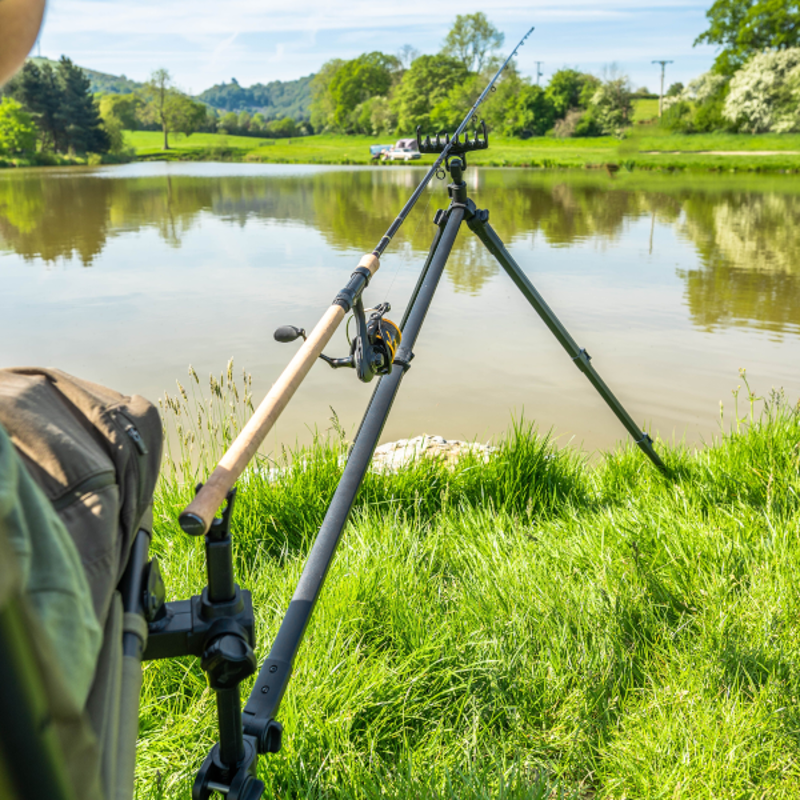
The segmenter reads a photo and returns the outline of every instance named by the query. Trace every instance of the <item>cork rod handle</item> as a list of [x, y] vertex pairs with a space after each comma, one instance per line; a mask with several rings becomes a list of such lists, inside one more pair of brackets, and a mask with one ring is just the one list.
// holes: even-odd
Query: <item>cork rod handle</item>
[[[179, 520], [184, 531], [192, 535], [201, 535], [207, 532], [214, 517], [229, 491], [241, 474], [336, 330], [346, 313], [342, 306], [333, 303], [326, 312], [274, 384], [253, 415], [224, 455], [211, 475], [192, 501], [181, 514]], [[373, 253], [363, 256], [358, 266], [368, 268], [373, 276], [379, 267], [379, 260]]]

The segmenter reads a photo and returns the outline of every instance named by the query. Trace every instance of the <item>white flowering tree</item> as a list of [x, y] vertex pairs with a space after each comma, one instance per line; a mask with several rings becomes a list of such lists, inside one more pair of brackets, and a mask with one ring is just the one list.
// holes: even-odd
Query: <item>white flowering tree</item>
[[632, 93], [629, 79], [625, 76], [609, 78], [599, 86], [592, 96], [590, 102], [590, 111], [603, 133], [618, 135], [629, 125], [632, 114]]
[[702, 104], [716, 97], [723, 89], [729, 80], [726, 76], [709, 71], [694, 79], [678, 93], [664, 97], [664, 110], [680, 102], [689, 102]]
[[800, 46], [777, 51], [766, 51], [754, 56], [732, 77], [728, 94], [726, 98], [723, 113], [728, 120], [737, 124], [740, 130], [751, 133], [768, 132], [785, 132], [800, 129], [797, 105], [800, 98]]

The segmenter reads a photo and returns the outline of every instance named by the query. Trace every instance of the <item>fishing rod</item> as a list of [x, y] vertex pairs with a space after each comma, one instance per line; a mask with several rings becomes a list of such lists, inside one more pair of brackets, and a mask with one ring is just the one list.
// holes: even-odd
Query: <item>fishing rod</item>
[[[463, 177], [467, 153], [489, 147], [485, 124], [482, 139], [461, 134], [507, 64], [532, 31], [528, 32], [498, 71], [452, 137], [417, 138], [420, 153], [438, 153], [436, 161], [372, 253], [363, 257], [348, 283], [311, 334], [289, 324], [275, 331], [277, 341], [288, 342], [303, 337], [303, 345], [207, 482], [181, 516], [181, 525], [188, 533], [201, 534], [205, 527], [207, 586], [198, 597], [166, 603], [156, 566], [148, 572], [147, 585], [153, 587], [145, 660], [196, 655], [216, 697], [219, 736], [196, 775], [192, 791], [192, 800], [207, 800], [214, 792], [224, 794], [227, 800], [259, 800], [265, 785], [257, 776], [258, 756], [281, 751], [283, 731], [278, 715], [297, 656], [358, 493], [404, 377], [414, 357], [414, 347], [463, 222], [483, 242], [557, 340], [655, 466], [666, 472], [649, 436], [635, 422], [597, 373], [586, 350], [578, 345], [513, 258], [489, 222], [489, 210], [476, 208]], [[255, 653], [255, 616], [250, 593], [235, 584], [230, 525], [236, 490], [233, 483], [317, 356], [334, 368], [353, 368], [364, 383], [380, 376], [291, 600], [265, 660], [258, 669]], [[377, 261], [427, 184], [443, 163], [452, 180], [448, 186], [449, 206], [435, 212], [433, 241], [399, 327], [385, 317], [390, 304], [382, 303], [367, 313], [360, 295], [379, 265]], [[320, 351], [348, 310], [353, 309], [357, 330], [348, 357], [331, 359]], [[245, 706], [241, 706], [240, 683], [257, 672]], [[221, 501], [227, 501], [220, 518], [213, 518]]]
[[[352, 362], [361, 380], [369, 380], [376, 374], [387, 374], [391, 369], [392, 359], [381, 359], [377, 351], [388, 336], [366, 335], [369, 324], [366, 320], [360, 295], [380, 266], [380, 258], [430, 181], [452, 154], [460, 149], [460, 137], [506, 67], [533, 31], [532, 26], [497, 71], [469, 111], [451, 138], [447, 138], [441, 149], [429, 150], [440, 154], [373, 251], [361, 258], [347, 285], [341, 290], [311, 333], [287, 326], [276, 332], [276, 340], [287, 341], [302, 335], [304, 343], [281, 374], [245, 426], [220, 460], [204, 485], [199, 486], [194, 498], [179, 516], [179, 522], [185, 533], [196, 536], [207, 534], [217, 511], [298, 388], [348, 312], [354, 308], [359, 328], [359, 347], [371, 345], [373, 352], [351, 353]], [[372, 329], [388, 331], [388, 326], [377, 324]]]

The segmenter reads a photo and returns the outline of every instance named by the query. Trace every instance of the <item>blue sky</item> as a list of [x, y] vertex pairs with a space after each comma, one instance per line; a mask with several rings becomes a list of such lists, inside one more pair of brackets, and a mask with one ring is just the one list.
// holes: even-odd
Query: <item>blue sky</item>
[[328, 58], [351, 58], [374, 49], [394, 54], [406, 43], [424, 53], [437, 52], [456, 15], [482, 10], [506, 38], [504, 49], [510, 50], [532, 24], [537, 28], [519, 53], [518, 64], [523, 74], [535, 76], [537, 60], [542, 61], [543, 85], [554, 71], [566, 65], [599, 74], [611, 64], [630, 76], [635, 87], [646, 86], [657, 92], [660, 70], [652, 59], [671, 59], [665, 82], [687, 81], [709, 68], [715, 55], [712, 47], [692, 47], [692, 42], [706, 27], [705, 11], [712, 1], [700, 4], [679, 0], [663, 0], [654, 6], [637, 0], [546, 0], [499, 0], [490, 6], [455, 0], [401, 0], [337, 3], [325, 0], [141, 0], [135, 3], [112, 0], [50, 0], [40, 39], [41, 54], [55, 59], [64, 53], [82, 66], [143, 81], [154, 68], [166, 67], [182, 89], [194, 93], [234, 77], [243, 85], [279, 79], [288, 81], [316, 71]]

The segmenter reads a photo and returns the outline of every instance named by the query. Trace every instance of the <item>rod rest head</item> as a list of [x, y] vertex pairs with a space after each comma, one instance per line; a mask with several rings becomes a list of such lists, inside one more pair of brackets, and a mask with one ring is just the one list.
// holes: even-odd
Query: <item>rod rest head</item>
[[486, 149], [489, 145], [485, 121], [482, 120], [479, 127], [473, 131], [473, 140], [469, 139], [469, 134], [465, 131], [463, 140], [457, 136], [451, 140], [449, 134], [443, 130], [437, 133], [433, 141], [429, 135], [423, 140], [421, 136], [421, 126], [417, 126], [416, 133], [418, 151], [423, 154], [442, 153], [449, 145], [448, 156], [462, 155], [467, 152]]

